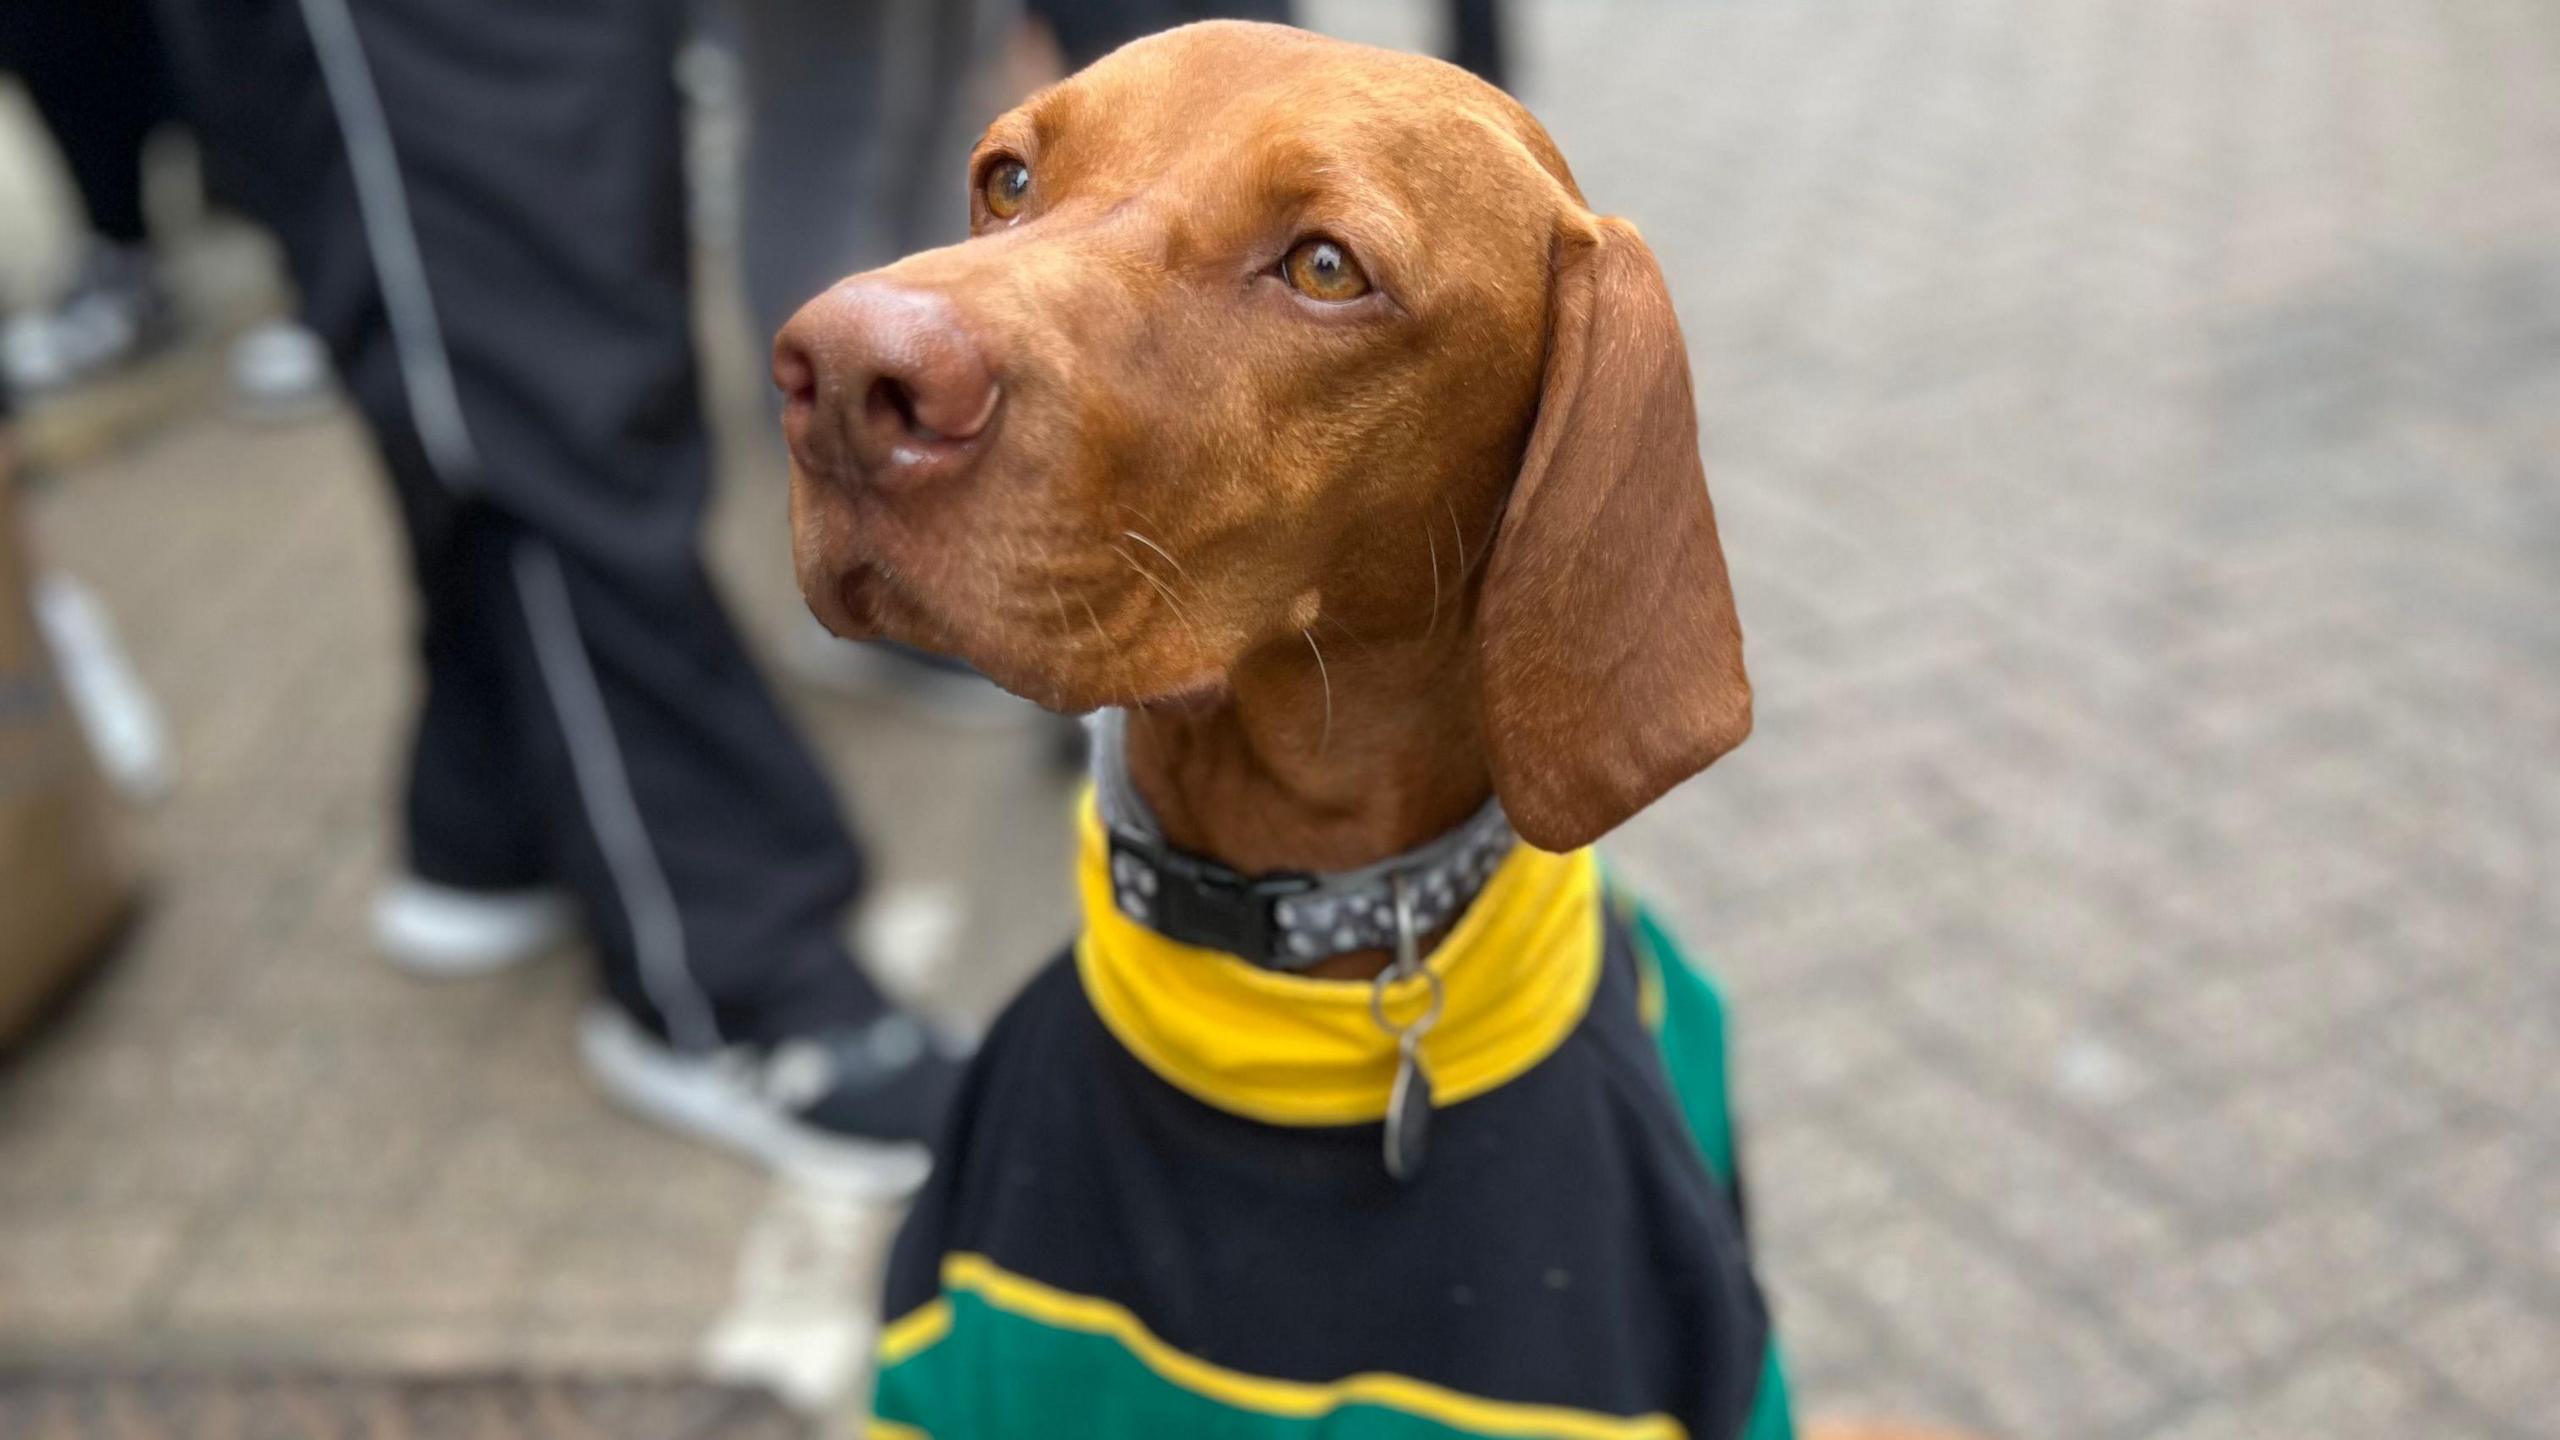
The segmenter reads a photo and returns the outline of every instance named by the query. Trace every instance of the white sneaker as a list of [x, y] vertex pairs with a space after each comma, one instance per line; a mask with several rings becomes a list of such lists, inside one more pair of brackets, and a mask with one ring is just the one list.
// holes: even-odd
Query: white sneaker
[[569, 893], [552, 887], [492, 892], [456, 889], [403, 874], [390, 880], [376, 893], [371, 917], [375, 946], [396, 968], [430, 979], [463, 979], [492, 974], [542, 956], [569, 942], [579, 931], [578, 909]]
[[48, 308], [14, 317], [0, 332], [0, 375], [23, 396], [32, 396], [67, 390], [137, 360], [168, 344], [178, 332], [178, 316], [146, 247], [102, 241], [93, 242], [66, 292]]
[[326, 413], [335, 402], [331, 361], [322, 342], [309, 330], [289, 320], [270, 320], [247, 331], [232, 341], [226, 363], [233, 410], [244, 418], [257, 421], [283, 423]]
[[942, 994], [968, 915], [960, 890], [954, 885], [904, 883], [875, 888], [857, 914], [854, 951], [865, 957], [871, 977], [894, 995], [911, 1001]]
[[958, 1079], [959, 1065], [913, 1017], [891, 1010], [863, 1027], [787, 1041], [766, 1050], [740, 1044], [707, 1054], [682, 1053], [649, 1031], [609, 1000], [591, 1003], [580, 1019], [577, 1044], [590, 1075], [610, 1099], [643, 1118], [738, 1153], [799, 1184], [844, 1197], [871, 1200], [901, 1199], [921, 1186], [932, 1168], [929, 1142]]

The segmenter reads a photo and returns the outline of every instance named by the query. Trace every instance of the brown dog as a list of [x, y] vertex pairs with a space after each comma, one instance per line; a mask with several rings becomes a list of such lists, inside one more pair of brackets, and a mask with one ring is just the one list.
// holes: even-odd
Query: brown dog
[[[1751, 691], [1699, 453], [1686, 355], [1659, 269], [1631, 225], [1592, 213], [1544, 130], [1510, 98], [1447, 65], [1266, 26], [1210, 23], [1136, 43], [998, 120], [974, 156], [973, 239], [839, 284], [779, 337], [800, 583], [828, 627], [957, 653], [1015, 692], [1062, 710], [1125, 708], [1129, 823], [1088, 824], [1086, 940], [1019, 1000], [990, 1036], [895, 1263], [880, 1410], [894, 1434], [1780, 1435], [1784, 1393], [1738, 1235], [1712, 997], [1579, 850], [1745, 738]], [[1235, 892], [1278, 906], [1235, 933], [1279, 926], [1299, 885], [1367, 881], [1492, 812], [1529, 844], [1413, 873], [1482, 892], [1431, 915], [1392, 874], [1393, 922], [1298, 966], [1168, 929], [1158, 879], [1219, 914]]]
[[[1553, 850], [1587, 843], [1745, 737], [1750, 707], [1736, 623], [1699, 457], [1684, 351], [1657, 266], [1630, 225], [1591, 214], [1547, 136], [1518, 104], [1452, 67], [1277, 30], [1207, 26], [1136, 45], [998, 121], [976, 152], [975, 239], [845, 283], [802, 313], [778, 345], [795, 458], [794, 518], [801, 583], [820, 619], [844, 635], [898, 634], [967, 656], [1000, 684], [1060, 709], [1147, 705], [1157, 714], [1133, 760], [1174, 841], [1248, 867], [1354, 865], [1448, 829], [1495, 787], [1523, 836]], [[1320, 298], [1291, 283], [1311, 240], [1341, 246], [1347, 299]], [[1030, 177], [1019, 199], [997, 194], [1018, 163]]]

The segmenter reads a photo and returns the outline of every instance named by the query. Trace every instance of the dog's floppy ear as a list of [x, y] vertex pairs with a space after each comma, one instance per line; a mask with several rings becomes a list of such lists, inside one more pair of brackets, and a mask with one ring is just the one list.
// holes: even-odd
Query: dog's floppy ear
[[1741, 638], [1702, 465], [1687, 356], [1658, 264], [1631, 224], [1575, 214], [1556, 242], [1544, 379], [1538, 414], [1486, 568], [1478, 607], [1482, 709], [1496, 791], [1522, 838], [1556, 852], [1587, 844], [1744, 740], [1752, 723]]

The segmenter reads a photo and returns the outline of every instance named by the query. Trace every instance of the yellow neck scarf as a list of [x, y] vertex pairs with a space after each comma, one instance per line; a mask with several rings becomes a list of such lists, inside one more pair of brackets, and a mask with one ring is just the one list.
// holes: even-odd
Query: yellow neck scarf
[[[1165, 1080], [1208, 1104], [1258, 1121], [1286, 1125], [1330, 1125], [1377, 1121], [1384, 1116], [1395, 1067], [1396, 1043], [1371, 1017], [1369, 982], [1313, 979], [1261, 969], [1231, 955], [1175, 943], [1121, 914], [1113, 899], [1105, 834], [1089, 793], [1079, 807], [1079, 889], [1085, 925], [1076, 953], [1081, 982], [1096, 1011], [1122, 1045]], [[1491, 1090], [1522, 1074], [1555, 1049], [1580, 1021], [1598, 981], [1601, 959], [1601, 889], [1596, 859], [1589, 849], [1557, 856], [1523, 844], [1514, 848], [1445, 940], [1425, 961], [1446, 987], [1445, 1009], [1420, 1044], [1436, 1104], [1448, 1105]], [[1416, 977], [1390, 988], [1386, 1009], [1400, 1023], [1422, 1012], [1428, 984]]]

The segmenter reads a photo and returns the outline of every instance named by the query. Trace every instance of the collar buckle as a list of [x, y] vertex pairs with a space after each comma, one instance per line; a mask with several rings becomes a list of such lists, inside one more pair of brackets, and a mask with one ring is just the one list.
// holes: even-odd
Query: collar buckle
[[1248, 876], [1216, 862], [1113, 827], [1107, 827], [1111, 884], [1117, 907], [1131, 919], [1178, 943], [1228, 953], [1270, 970], [1297, 970], [1323, 957], [1300, 957], [1289, 953], [1276, 911], [1281, 901], [1318, 889], [1318, 877], [1304, 872], [1284, 871]]

